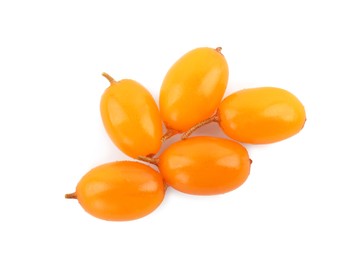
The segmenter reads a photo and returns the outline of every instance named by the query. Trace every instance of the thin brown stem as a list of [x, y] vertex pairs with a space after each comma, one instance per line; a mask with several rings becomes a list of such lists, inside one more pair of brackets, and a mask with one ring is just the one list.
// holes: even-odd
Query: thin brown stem
[[220, 53], [221, 53], [222, 47], [217, 47], [215, 50]]
[[68, 199], [77, 199], [77, 195], [75, 191], [74, 193], [65, 194], [65, 198]]
[[161, 140], [162, 144], [164, 142], [173, 136], [179, 133], [178, 131], [171, 129], [167, 129], [166, 133], [162, 136]]
[[138, 156], [136, 159], [141, 161], [156, 165], [157, 167], [158, 165], [159, 160], [158, 158], [154, 158], [146, 156]]
[[103, 71], [102, 76], [104, 76], [111, 84], [116, 81], [114, 79], [113, 77], [112, 77], [108, 74], [104, 72]]
[[219, 117], [216, 112], [216, 114], [209, 118], [204, 120], [201, 122], [197, 124], [188, 130], [187, 132], [183, 133], [181, 139], [183, 140], [188, 138], [194, 131], [203, 126], [213, 122], [219, 122]]

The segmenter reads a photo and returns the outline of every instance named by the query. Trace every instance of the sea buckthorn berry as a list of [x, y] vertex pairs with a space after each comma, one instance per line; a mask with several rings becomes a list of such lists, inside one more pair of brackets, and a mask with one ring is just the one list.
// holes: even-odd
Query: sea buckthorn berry
[[160, 205], [164, 198], [165, 188], [161, 175], [150, 167], [138, 162], [124, 161], [116, 162], [104, 164], [92, 169], [80, 180], [76, 188], [76, 192], [71, 194], [66, 194], [66, 198], [73, 198], [77, 199], [85, 211], [97, 218], [112, 221], [122, 221], [138, 219], [147, 215], [156, 209]]
[[228, 66], [225, 57], [222, 55], [220, 47], [216, 49], [204, 47], [192, 50], [183, 56], [170, 68], [165, 77], [161, 86], [159, 102], [162, 119], [169, 131], [168, 136], [178, 132], [184, 132], [196, 124], [209, 117], [215, 112], [225, 92], [228, 80]]
[[225, 98], [220, 105], [218, 111], [218, 117], [219, 123], [225, 134], [237, 141], [252, 144], [265, 144], [272, 143], [286, 139], [298, 133], [303, 128], [306, 118], [305, 110], [303, 105], [293, 94], [284, 89], [272, 87], [262, 87], [240, 90]]
[[237, 188], [245, 182], [249, 175], [251, 162], [247, 150], [240, 144], [234, 141], [220, 138], [201, 136], [203, 137], [194, 137], [174, 143], [167, 148], [161, 155], [157, 162], [160, 172], [163, 176], [167, 184], [179, 191], [190, 194], [199, 195], [212, 195], [225, 193], [233, 190]]
[[151, 94], [140, 84], [134, 80], [126, 79], [116, 81], [106, 73], [102, 74], [109, 80], [111, 84], [105, 91], [102, 96], [100, 106], [101, 115], [104, 126], [113, 143], [124, 153], [133, 158], [140, 156], [148, 156], [156, 154], [159, 150], [161, 146], [162, 128], [162, 120], [157, 106]]

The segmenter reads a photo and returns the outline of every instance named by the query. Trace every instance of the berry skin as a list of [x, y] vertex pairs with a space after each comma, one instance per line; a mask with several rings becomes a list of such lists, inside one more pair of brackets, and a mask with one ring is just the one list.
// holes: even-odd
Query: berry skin
[[165, 77], [161, 86], [159, 102], [160, 106], [161, 117], [169, 131], [178, 132], [184, 132], [196, 124], [209, 117], [215, 112], [225, 92], [228, 80], [228, 66], [225, 58], [221, 53], [221, 48], [214, 49], [212, 48], [203, 47], [192, 50], [183, 56], [170, 68]]
[[124, 161], [120, 161], [101, 165], [93, 169], [83, 176], [76, 188], [76, 192], [71, 194], [67, 194], [65, 198], [73, 198], [77, 199], [85, 211], [97, 218], [110, 221], [124, 221], [137, 219], [146, 216], [157, 208], [163, 200], [165, 192], [165, 187], [161, 175], [150, 167], [138, 162]]
[[162, 130], [162, 122], [158, 108], [151, 94], [140, 84], [134, 80], [126, 79], [120, 81], [116, 81], [107, 74], [102, 74], [109, 80], [111, 84], [105, 91], [101, 97], [100, 108], [101, 115], [104, 126], [113, 143], [123, 152], [127, 155], [133, 158], [140, 156], [150, 156], [156, 154], [159, 150], [161, 146]]
[[219, 138], [201, 136], [203, 137], [194, 137], [174, 143], [167, 148], [161, 155], [158, 161], [158, 165], [160, 172], [163, 176], [167, 184], [179, 191], [190, 194], [197, 195], [212, 195], [225, 193], [233, 190], [237, 188], [245, 182], [249, 175], [251, 162], [247, 150], [240, 144], [230, 140]]
[[305, 109], [301, 102], [291, 93], [284, 89], [272, 87], [261, 87], [259, 88], [254, 88], [241, 90], [232, 94], [224, 99], [220, 105], [217, 113], [219, 123], [225, 134], [237, 141], [245, 143], [256, 144], [267, 144], [277, 142], [288, 138], [298, 133], [304, 126], [306, 119]]

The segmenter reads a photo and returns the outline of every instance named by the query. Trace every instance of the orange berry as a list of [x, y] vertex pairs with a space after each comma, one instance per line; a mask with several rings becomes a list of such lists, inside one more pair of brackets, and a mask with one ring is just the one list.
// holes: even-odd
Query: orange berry
[[194, 125], [211, 116], [216, 110], [224, 94], [227, 85], [228, 77], [228, 66], [224, 56], [220, 53], [221, 48], [216, 49], [204, 47], [195, 49], [187, 53], [178, 60], [168, 71], [162, 83], [159, 100], [161, 116], [167, 128], [178, 132], [182, 132], [187, 130]]
[[212, 195], [225, 193], [235, 189], [244, 183], [249, 174], [251, 161], [247, 151], [243, 146], [236, 142], [221, 138], [207, 137], [195, 137], [174, 143], [167, 148], [161, 155], [158, 161], [160, 171], [168, 185], [182, 192], [197, 195]]
[[220, 105], [217, 113], [219, 123], [224, 132], [231, 138], [240, 142], [255, 144], [268, 144], [286, 139], [298, 133], [303, 128], [306, 118], [304, 107], [300, 101], [291, 93], [283, 89], [272, 87], [261, 87], [259, 88], [245, 89], [234, 93], [224, 99]]
[[120, 150], [132, 158], [139, 156], [149, 156], [157, 153], [161, 147], [162, 127], [162, 122], [158, 108], [151, 94], [140, 84], [134, 80], [126, 79], [120, 81], [116, 81], [107, 74], [102, 74], [109, 80], [111, 84], [102, 95], [100, 106], [101, 115], [104, 126], [111, 139]]
[[123, 221], [137, 219], [146, 216], [157, 208], [163, 200], [165, 191], [163, 180], [160, 174], [148, 166], [137, 162], [121, 161], [101, 165], [88, 172], [78, 183], [75, 193], [66, 195], [66, 198], [76, 198], [84, 209], [90, 214], [98, 218], [111, 221]]

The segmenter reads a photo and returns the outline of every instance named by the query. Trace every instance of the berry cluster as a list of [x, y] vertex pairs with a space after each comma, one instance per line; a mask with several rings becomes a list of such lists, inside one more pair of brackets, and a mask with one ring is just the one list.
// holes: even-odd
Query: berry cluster
[[[157, 208], [162, 203], [168, 186], [182, 192], [195, 195], [212, 195], [225, 193], [233, 190], [242, 185], [249, 176], [251, 160], [246, 149], [241, 143], [258, 144], [265, 144], [277, 142], [295, 135], [303, 128], [306, 118], [304, 106], [293, 94], [281, 88], [267, 87], [244, 89], [233, 93], [222, 100], [228, 81], [228, 64], [220, 49], [201, 47], [184, 54], [169, 70], [162, 83], [158, 107], [148, 90], [136, 81], [128, 79], [117, 81], [107, 74], [103, 74], [111, 84], [102, 95], [100, 108], [103, 124], [112, 141], [123, 152], [132, 158], [157, 165], [159, 172], [139, 161], [121, 161], [104, 164], [90, 170], [79, 182], [74, 193], [66, 194], [66, 198], [76, 198], [87, 213], [101, 219], [115, 221], [121, 221], [137, 219], [147, 215]], [[217, 122], [225, 134], [233, 140], [207, 136], [189, 137], [195, 130], [211, 122]], [[177, 134], [181, 134], [181, 140], [171, 144], [156, 158], [163, 142]], [[163, 135], [162, 128], [163, 122], [167, 130]]]

